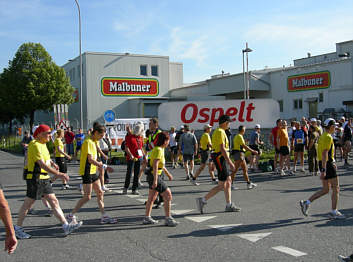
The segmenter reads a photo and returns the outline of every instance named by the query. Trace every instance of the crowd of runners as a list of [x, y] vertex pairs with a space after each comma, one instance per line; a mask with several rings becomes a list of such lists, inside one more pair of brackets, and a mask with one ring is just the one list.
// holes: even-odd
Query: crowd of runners
[[[158, 207], [163, 203], [165, 214], [164, 225], [176, 227], [179, 223], [171, 215], [172, 193], [165, 180], [173, 180], [173, 176], [166, 166], [166, 151], [168, 149], [172, 168], [180, 166], [185, 169], [185, 179], [198, 187], [198, 177], [207, 165], [213, 188], [205, 195], [196, 199], [196, 207], [202, 215], [208, 201], [219, 192], [224, 191], [226, 212], [238, 212], [242, 209], [232, 202], [231, 194], [236, 174], [240, 167], [249, 190], [258, 186], [249, 179], [248, 171], [256, 172], [259, 168], [259, 161], [265, 139], [261, 132], [261, 126], [256, 124], [248, 139], [244, 138], [246, 130], [245, 126], [239, 126], [235, 136], [230, 131], [231, 118], [226, 115], [219, 116], [218, 127], [204, 126], [204, 132], [199, 141], [188, 125], [182, 125], [178, 131], [172, 126], [169, 131], [162, 131], [159, 127], [157, 118], [150, 119], [148, 130], [144, 130], [144, 124], [139, 122], [128, 128], [122, 148], [126, 156], [127, 167], [122, 194], [127, 194], [133, 172], [132, 194], [139, 195], [138, 189], [143, 186], [142, 177], [144, 173], [149, 189], [143, 224], [154, 224], [160, 222], [151, 217], [153, 206]], [[101, 217], [100, 222], [113, 224], [119, 221], [108, 215], [104, 208], [104, 192], [110, 191], [106, 184], [110, 182], [108, 173], [114, 171], [107, 163], [111, 149], [111, 142], [103, 125], [95, 123], [85, 136], [80, 128], [75, 135], [70, 128], [64, 130], [58, 126], [52, 131], [48, 125], [39, 125], [32, 130], [32, 136], [26, 131], [22, 143], [25, 157], [23, 177], [27, 184], [26, 196], [19, 211], [16, 225], [12, 228], [12, 220], [8, 208], [1, 209], [1, 216], [7, 229], [6, 243], [8, 252], [12, 253], [16, 245], [16, 238], [23, 239], [32, 237], [22, 227], [25, 218], [36, 200], [41, 200], [48, 209], [48, 216], [54, 215], [62, 225], [65, 236], [81, 227], [83, 222], [78, 219], [77, 214], [82, 206], [91, 199], [92, 191], [96, 194]], [[337, 209], [339, 194], [339, 180], [337, 174], [336, 161], [344, 161], [344, 166], [349, 167], [348, 156], [351, 150], [352, 132], [352, 120], [342, 117], [337, 121], [329, 117], [323, 122], [314, 118], [308, 120], [303, 117], [300, 121], [291, 121], [289, 127], [286, 120], [278, 119], [268, 138], [274, 149], [273, 170], [274, 174], [279, 176], [294, 175], [298, 172], [305, 172], [304, 158], [307, 154], [308, 172], [314, 176], [320, 176], [323, 188], [308, 198], [299, 202], [302, 213], [307, 217], [309, 208], [314, 201], [332, 190], [331, 210], [328, 216], [333, 219], [341, 219], [345, 217]], [[67, 170], [67, 161], [77, 161], [80, 165], [79, 170], [82, 180], [79, 188], [82, 196], [70, 213], [65, 216], [53, 191], [52, 184], [57, 179], [62, 180], [62, 189], [69, 189]], [[46, 144], [52, 139], [54, 145], [54, 161], [53, 161]], [[195, 171], [195, 158], [200, 158], [200, 167]], [[0, 189], [0, 201], [7, 203]], [[348, 258], [341, 257], [342, 261], [352, 261]]]

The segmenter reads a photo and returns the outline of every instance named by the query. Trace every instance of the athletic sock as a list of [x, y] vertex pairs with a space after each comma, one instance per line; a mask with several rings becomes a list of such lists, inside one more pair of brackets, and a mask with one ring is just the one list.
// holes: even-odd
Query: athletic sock
[[226, 207], [230, 207], [232, 203], [230, 202], [226, 204]]

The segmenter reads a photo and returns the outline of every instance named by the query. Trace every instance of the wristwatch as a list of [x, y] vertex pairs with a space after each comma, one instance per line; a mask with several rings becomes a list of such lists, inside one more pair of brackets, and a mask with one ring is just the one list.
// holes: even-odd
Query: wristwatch
[[320, 171], [322, 172], [326, 172], [326, 169], [325, 168], [321, 168]]

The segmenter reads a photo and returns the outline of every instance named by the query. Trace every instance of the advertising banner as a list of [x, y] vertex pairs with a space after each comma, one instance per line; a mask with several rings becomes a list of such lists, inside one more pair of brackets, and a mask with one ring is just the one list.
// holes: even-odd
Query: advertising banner
[[107, 130], [108, 133], [112, 141], [112, 148], [115, 149], [120, 149], [120, 146], [126, 135], [126, 127], [129, 125], [133, 131], [133, 129], [136, 123], [141, 122], [144, 124], [144, 130], [147, 130], [149, 127], [149, 118], [132, 118], [130, 119], [115, 119], [114, 121], [108, 122], [105, 123]]
[[305, 74], [290, 76], [288, 77], [287, 86], [289, 92], [302, 91], [328, 88], [330, 85], [331, 80], [330, 79], [330, 72], [328, 71], [324, 71], [322, 72], [317, 72], [313, 73]]
[[193, 129], [198, 130], [202, 130], [205, 124], [209, 124], [212, 126], [218, 126], [218, 119], [222, 114], [226, 114], [230, 116], [233, 122], [230, 125], [231, 129], [235, 129], [241, 125], [243, 125], [249, 128], [254, 128], [255, 124], [260, 124], [264, 128], [272, 128], [275, 124], [276, 120], [280, 117], [279, 105], [277, 101], [270, 99], [252, 99], [248, 100], [236, 100], [204, 101], [197, 101], [175, 102], [164, 103], [160, 105], [158, 110], [159, 126], [163, 129], [168, 131], [171, 126], [178, 127], [181, 125], [188, 124]]

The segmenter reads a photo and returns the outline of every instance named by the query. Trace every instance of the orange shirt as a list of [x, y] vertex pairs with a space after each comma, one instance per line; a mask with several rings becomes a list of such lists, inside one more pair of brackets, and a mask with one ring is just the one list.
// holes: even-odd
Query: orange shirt
[[280, 128], [278, 131], [279, 140], [280, 144], [280, 148], [282, 146], [288, 146], [288, 134], [286, 129], [284, 128]]

